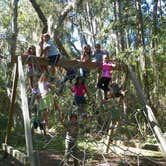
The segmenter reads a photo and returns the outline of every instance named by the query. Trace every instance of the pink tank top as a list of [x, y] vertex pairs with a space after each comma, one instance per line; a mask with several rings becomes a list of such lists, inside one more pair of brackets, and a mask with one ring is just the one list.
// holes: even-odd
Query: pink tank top
[[111, 78], [112, 76], [112, 63], [110, 62], [106, 63], [103, 63], [102, 68], [102, 77], [104, 77]]
[[81, 96], [79, 97], [84, 96], [85, 92], [87, 92], [87, 89], [85, 85], [79, 85], [72, 87], [71, 91], [72, 89], [72, 92], [76, 93], [75, 94], [75, 96]]

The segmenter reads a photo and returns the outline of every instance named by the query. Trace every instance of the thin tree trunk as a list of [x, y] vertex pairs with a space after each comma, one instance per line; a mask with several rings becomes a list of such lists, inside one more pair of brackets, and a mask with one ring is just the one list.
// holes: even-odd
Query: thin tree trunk
[[16, 47], [17, 40], [18, 30], [17, 20], [18, 16], [18, 0], [13, 0], [12, 3], [12, 8], [13, 6], [12, 13], [12, 33], [10, 43], [10, 47], [11, 61], [12, 62], [14, 55], [15, 57]]
[[40, 8], [40, 7], [36, 2], [36, 0], [29, 0], [37, 13], [39, 17], [43, 24], [42, 34], [46, 33], [48, 29], [47, 20], [44, 14]]
[[91, 31], [92, 37], [92, 39], [95, 46], [96, 43], [95, 34], [93, 25], [93, 21], [90, 9], [88, 0], [86, 4], [88, 18]]
[[[116, 50], [115, 48], [116, 52], [116, 56], [118, 54], [120, 49], [119, 46], [119, 39], [117, 30], [115, 30], [116, 37], [115, 44], [116, 48], [115, 46]], [[117, 4], [118, 3], [114, 2], [114, 20], [116, 23], [117, 19]]]
[[122, 18], [122, 9], [121, 5], [122, 1], [120, 0], [117, 1], [118, 9], [118, 18], [121, 26], [119, 27], [119, 31], [120, 43], [120, 47], [123, 52], [125, 48], [125, 45], [124, 42], [125, 44], [124, 39], [124, 32], [123, 34], [124, 30], [123, 32]]
[[145, 52], [145, 48], [144, 31], [144, 24], [141, 8], [141, 4], [140, 0], [136, 0], [135, 3], [136, 11], [137, 21], [138, 29], [137, 40], [138, 38], [137, 43], [137, 47], [139, 48], [140, 56], [140, 61], [141, 67], [140, 65], [142, 72], [142, 80], [144, 85], [144, 89], [148, 100], [150, 103], [150, 91], [148, 78], [148, 74], [147, 69], [148, 69], [146, 53]]

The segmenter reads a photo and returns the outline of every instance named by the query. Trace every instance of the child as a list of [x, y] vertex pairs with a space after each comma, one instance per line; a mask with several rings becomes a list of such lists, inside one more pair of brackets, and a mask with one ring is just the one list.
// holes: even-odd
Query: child
[[43, 123], [44, 125], [48, 125], [48, 115], [50, 110], [53, 109], [53, 108], [58, 110], [59, 112], [59, 108], [53, 96], [50, 92], [50, 90], [54, 89], [54, 85], [48, 82], [48, 75], [45, 73], [43, 73], [39, 79], [38, 83], [38, 87], [40, 92], [41, 98], [39, 102], [39, 103], [40, 110], [43, 110]]
[[[111, 84], [111, 89], [108, 93], [107, 97], [108, 99], [115, 98], [119, 98], [119, 104], [123, 103], [122, 104], [124, 103], [123, 99], [124, 101], [124, 96], [125, 96], [127, 91], [124, 87], [120, 87], [118, 83], [117, 84], [117, 80]], [[103, 102], [108, 102], [108, 100], [103, 100]]]
[[82, 116], [86, 115], [85, 106], [86, 102], [85, 93], [88, 97], [88, 94], [87, 87], [85, 86], [83, 77], [80, 77], [80, 76], [76, 78], [76, 82], [74, 86], [70, 88], [72, 89], [71, 90], [74, 94], [74, 104], [78, 105], [80, 107], [81, 115]]
[[[103, 56], [108, 54], [108, 52], [104, 50], [102, 50], [100, 44], [99, 43], [95, 45], [95, 50], [93, 56], [95, 60], [95, 62], [102, 63], [103, 59]], [[101, 69], [99, 68], [97, 72], [97, 81], [95, 82], [98, 82], [100, 77], [101, 77]]]
[[58, 93], [59, 94], [61, 94], [62, 93], [66, 82], [69, 80], [69, 81], [72, 85], [72, 81], [76, 76], [76, 69], [74, 68], [69, 68], [71, 69], [66, 69], [66, 74], [60, 83], [60, 87]]
[[[81, 61], [86, 63], [87, 62], [91, 62], [92, 60], [92, 56], [91, 49], [90, 45], [85, 45], [84, 49], [81, 55]], [[81, 67], [80, 71], [80, 75], [84, 77], [87, 77], [89, 74], [89, 70], [85, 69], [82, 69]]]
[[[27, 74], [29, 82], [29, 83], [31, 90], [32, 93], [36, 93], [36, 90], [34, 86], [34, 82], [33, 78], [35, 69], [36, 69], [36, 65], [30, 63], [30, 64], [27, 65]], [[36, 50], [35, 45], [34, 47], [33, 45], [29, 47], [26, 53], [23, 54], [23, 56], [27, 56], [28, 59], [30, 56], [36, 56]]]
[[70, 155], [74, 156], [74, 166], [77, 166], [78, 165], [77, 154], [77, 141], [79, 129], [79, 124], [77, 120], [77, 115], [75, 114], [71, 114], [70, 117], [70, 121], [66, 122], [64, 122], [64, 117], [63, 115], [61, 121], [63, 126], [67, 129], [65, 143], [65, 154], [67, 162], [67, 164], [69, 164], [68, 162]]
[[110, 125], [111, 125], [108, 132], [108, 142], [106, 151], [108, 154], [110, 144], [113, 142], [113, 137], [112, 139], [115, 130], [118, 126], [120, 118], [121, 118], [121, 109], [116, 102], [114, 102], [112, 107], [111, 110], [111, 119], [112, 121]]
[[43, 35], [43, 39], [44, 43], [43, 44], [43, 49], [42, 53], [43, 53], [45, 58], [46, 56], [49, 60], [51, 66], [52, 78], [53, 80], [55, 76], [55, 68], [54, 66], [57, 62], [59, 58], [59, 52], [57, 48], [55, 46], [53, 42], [50, 38], [50, 35], [46, 33], [46, 34]]
[[108, 55], [104, 55], [103, 57], [102, 72], [102, 77], [100, 78], [98, 84], [97, 82], [97, 86], [98, 88], [103, 90], [104, 92], [104, 99], [106, 100], [108, 99], [107, 94], [107, 93], [109, 90], [108, 85], [109, 87], [109, 82], [111, 81], [112, 77], [112, 67], [115, 67], [116, 65], [109, 61], [109, 57]]
[[127, 91], [127, 89], [126, 91], [123, 87], [119, 87], [118, 83], [116, 82], [118, 81], [114, 82], [111, 84], [112, 91], [109, 91], [108, 98], [117, 97], [124, 97]]

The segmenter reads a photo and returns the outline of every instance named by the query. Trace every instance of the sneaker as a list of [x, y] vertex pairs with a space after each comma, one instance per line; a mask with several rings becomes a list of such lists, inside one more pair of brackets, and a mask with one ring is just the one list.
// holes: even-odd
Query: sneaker
[[113, 124], [110, 128], [111, 129], [113, 129], [118, 128], [116, 127], [118, 126]]
[[50, 78], [50, 82], [53, 83], [54, 83], [56, 79], [54, 78], [56, 77], [52, 76]]
[[31, 91], [32, 94], [37, 94], [37, 90], [34, 88], [32, 88]]

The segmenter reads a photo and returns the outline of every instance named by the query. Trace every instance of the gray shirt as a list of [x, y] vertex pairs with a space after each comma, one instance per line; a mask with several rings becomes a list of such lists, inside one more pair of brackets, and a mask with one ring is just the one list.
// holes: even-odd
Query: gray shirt
[[46, 48], [48, 48], [47, 53], [48, 58], [50, 56], [54, 56], [59, 54], [59, 52], [57, 48], [55, 46], [54, 42], [51, 40], [47, 41], [49, 42], [44, 42], [44, 43], [43, 47]]
[[103, 55], [108, 55], [108, 52], [103, 50], [98, 51], [94, 52], [94, 57], [96, 62], [102, 62], [103, 60]]

